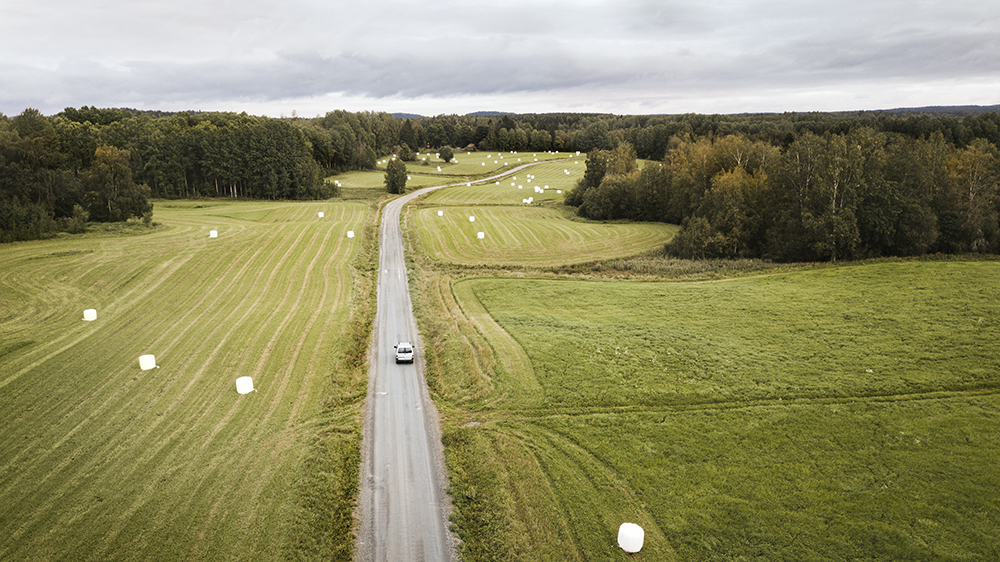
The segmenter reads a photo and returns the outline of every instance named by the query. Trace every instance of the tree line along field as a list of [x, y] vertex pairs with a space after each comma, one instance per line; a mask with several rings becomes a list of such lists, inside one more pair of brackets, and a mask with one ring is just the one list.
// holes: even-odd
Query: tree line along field
[[[456, 528], [462, 540], [463, 560], [628, 560], [616, 543], [617, 526], [629, 520], [645, 527], [646, 541], [639, 558], [651, 560], [788, 560], [825, 559], [994, 560], [1000, 555], [996, 519], [1000, 470], [994, 460], [1000, 452], [1000, 359], [994, 347], [1000, 333], [996, 260], [886, 261], [814, 268], [710, 282], [630, 281], [537, 278], [564, 255], [554, 251], [547, 262], [516, 251], [506, 257], [516, 267], [503, 278], [479, 277], [463, 246], [437, 242], [426, 225], [440, 219], [451, 229], [481, 228], [461, 224], [469, 207], [438, 207], [458, 218], [437, 217], [433, 203], [474, 193], [475, 187], [438, 190], [409, 214], [410, 246], [418, 256], [419, 278], [416, 307], [427, 345], [428, 381], [441, 409]], [[614, 247], [600, 249], [606, 259], [621, 256]], [[477, 207], [476, 226], [483, 212], [507, 207]]]
[[[360, 265], [371, 259], [376, 215], [364, 202], [246, 203], [177, 201], [156, 203], [157, 220], [165, 225], [142, 237], [85, 236], [0, 246], [0, 421], [4, 428], [0, 440], [0, 558], [7, 560], [251, 560], [348, 558], [360, 436], [358, 417], [365, 390], [365, 374], [354, 357], [365, 353], [372, 281]], [[234, 385], [238, 376], [252, 376], [257, 392], [239, 396]], [[158, 368], [142, 372], [137, 357], [154, 353]], [[96, 308], [97, 320], [84, 323], [81, 313]]]

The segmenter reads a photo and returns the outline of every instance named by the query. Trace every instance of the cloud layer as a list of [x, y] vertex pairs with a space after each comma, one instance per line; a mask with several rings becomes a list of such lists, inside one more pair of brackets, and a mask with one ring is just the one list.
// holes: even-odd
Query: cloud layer
[[69, 106], [92, 105], [168, 109], [237, 110], [276, 115], [296, 109], [304, 115], [335, 109], [406, 111], [431, 114], [493, 109], [523, 112], [566, 111], [649, 113], [834, 110], [945, 104], [994, 104], [1000, 101], [1000, 3], [973, 1], [719, 1], [655, 0], [476, 3], [445, 0], [428, 4], [380, 0], [363, 5], [313, 0], [149, 3], [145, 2], [40, 0], [4, 9], [0, 24], [0, 111], [11, 116], [30, 106], [51, 114]]

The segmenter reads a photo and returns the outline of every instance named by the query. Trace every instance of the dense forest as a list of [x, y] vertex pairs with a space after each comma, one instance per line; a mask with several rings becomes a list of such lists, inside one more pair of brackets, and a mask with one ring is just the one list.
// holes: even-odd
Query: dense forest
[[[46, 117], [31, 108], [12, 118], [0, 114], [0, 242], [38, 238], [60, 230], [81, 231], [88, 221], [151, 220], [151, 198], [236, 197], [258, 199], [320, 199], [337, 196], [337, 186], [323, 179], [342, 171], [374, 168], [379, 157], [399, 151], [446, 147], [512, 151], [577, 150], [590, 153], [587, 178], [569, 198], [585, 217], [667, 221], [686, 224], [676, 249], [691, 255], [770, 257], [774, 259], [842, 259], [870, 255], [922, 253], [928, 251], [998, 251], [996, 185], [1000, 114], [973, 109], [882, 112], [643, 116], [592, 114], [449, 115], [400, 119], [386, 113], [334, 111], [314, 118], [272, 118], [231, 113], [161, 112], [83, 107]], [[616, 163], [599, 169], [618, 147], [637, 158], [663, 163], [638, 171]], [[960, 196], [963, 174], [973, 174], [964, 196]]]
[[565, 198], [583, 217], [602, 220], [627, 219], [682, 224], [682, 230], [667, 247], [675, 256], [691, 258], [762, 258], [783, 261], [812, 261], [963, 252], [1000, 253], [1000, 198], [998, 194], [1000, 160], [995, 142], [977, 137], [961, 147], [947, 140], [940, 129], [925, 137], [877, 131], [867, 126], [857, 126], [845, 133], [803, 131], [778, 143], [741, 134], [672, 137], [661, 162], [651, 161], [639, 171], [633, 146], [624, 140], [613, 150], [593, 150], [588, 154], [586, 174]]

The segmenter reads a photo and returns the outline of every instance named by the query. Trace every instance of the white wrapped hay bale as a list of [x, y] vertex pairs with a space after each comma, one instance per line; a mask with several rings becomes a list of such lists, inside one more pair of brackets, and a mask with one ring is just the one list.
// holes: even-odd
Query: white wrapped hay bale
[[485, 233], [481, 231], [477, 233], [478, 240], [479, 239], [481, 240], [485, 238]]
[[438, 210], [437, 213], [439, 217], [444, 215], [442, 210]]
[[354, 231], [347, 231], [347, 237], [349, 238], [353, 238], [354, 236]]
[[474, 216], [470, 216], [469, 219], [470, 222], [475, 222], [475, 218]]
[[323, 218], [324, 216], [324, 212], [321, 211], [317, 213], [319, 218]]
[[217, 230], [210, 230], [209, 234], [209, 238], [216, 238], [218, 237], [218, 233]]
[[643, 545], [644, 539], [644, 531], [641, 526], [633, 523], [624, 523], [619, 527], [618, 540], [619, 546], [626, 552], [631, 553], [635, 553], [640, 551]]
[[96, 320], [97, 316], [96, 309], [86, 309], [83, 313], [83, 317], [84, 321], [92, 321]]
[[237, 392], [242, 395], [256, 390], [253, 385], [252, 377], [248, 376], [244, 376], [237, 378], [236, 383]]
[[141, 370], [150, 370], [157, 367], [155, 359], [155, 355], [150, 354], [139, 356], [139, 362]]

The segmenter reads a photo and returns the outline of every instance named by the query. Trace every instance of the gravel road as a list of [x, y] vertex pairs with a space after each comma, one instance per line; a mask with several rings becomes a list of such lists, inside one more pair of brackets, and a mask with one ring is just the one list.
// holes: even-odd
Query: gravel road
[[[403, 205], [425, 193], [445, 186], [435, 186], [418, 190], [390, 202], [385, 206], [380, 231], [380, 249], [376, 319], [374, 324], [363, 438], [355, 560], [366, 562], [448, 562], [457, 560], [454, 536], [448, 531], [450, 506], [437, 411], [429, 395], [423, 372], [423, 349], [412, 310], [404, 258], [400, 214]], [[396, 364], [393, 346], [401, 340], [414, 343], [415, 359], [414, 364]], [[491, 181], [526, 168], [531, 164], [516, 167], [484, 181]]]

